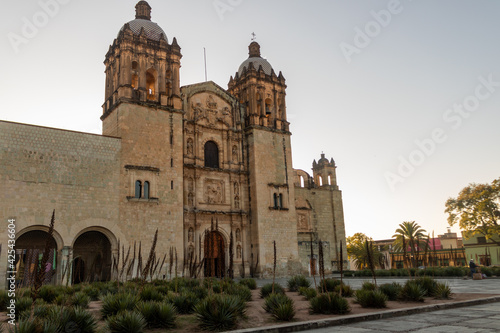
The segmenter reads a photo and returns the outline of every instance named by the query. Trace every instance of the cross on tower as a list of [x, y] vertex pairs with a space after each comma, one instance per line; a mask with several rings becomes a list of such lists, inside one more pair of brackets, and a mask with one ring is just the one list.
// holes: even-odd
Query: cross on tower
[[253, 31], [252, 35], [252, 39], [250, 40], [255, 41], [256, 39], [256, 35]]

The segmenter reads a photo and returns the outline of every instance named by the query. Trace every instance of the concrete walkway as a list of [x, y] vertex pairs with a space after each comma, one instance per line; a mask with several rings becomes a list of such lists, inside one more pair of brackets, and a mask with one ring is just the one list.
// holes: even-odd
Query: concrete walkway
[[301, 331], [312, 333], [328, 333], [333, 332], [344, 333], [398, 332], [429, 333], [434, 333], [447, 332], [454, 333], [458, 332], [463, 333], [482, 332], [480, 333], [495, 332], [500, 332], [500, 303], [491, 303], [487, 304], [436, 311], [373, 321], [368, 321], [319, 329]]
[[[407, 332], [429, 333], [448, 332], [500, 332], [500, 278], [494, 278], [479, 280], [456, 278], [435, 278], [440, 281], [448, 284], [454, 293], [472, 293], [489, 294], [493, 296], [486, 299], [465, 301], [460, 304], [452, 304], [431, 305], [422, 308], [376, 312], [364, 315], [347, 315], [337, 319], [328, 319], [316, 321], [292, 323], [237, 331], [242, 333], [255, 332], [307, 332], [316, 333], [339, 332]], [[358, 290], [364, 282], [372, 279], [363, 278], [346, 278], [343, 282]], [[377, 278], [377, 284], [397, 282], [403, 285], [408, 278], [399, 278]], [[268, 279], [260, 279], [256, 281], [259, 287], [273, 281]], [[287, 279], [276, 279], [276, 282], [286, 288]]]

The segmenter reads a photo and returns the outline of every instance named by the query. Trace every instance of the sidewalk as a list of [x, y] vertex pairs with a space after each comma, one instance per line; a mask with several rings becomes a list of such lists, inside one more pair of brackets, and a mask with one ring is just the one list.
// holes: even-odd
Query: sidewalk
[[[455, 303], [429, 305], [411, 309], [380, 311], [358, 315], [351, 315], [314, 321], [279, 324], [272, 326], [232, 331], [234, 333], [267, 332], [294, 332], [301, 331], [315, 333], [338, 332], [406, 332], [410, 331], [419, 333], [428, 332], [500, 332], [500, 279], [496, 278], [476, 280], [457, 278], [440, 278], [439, 282], [446, 282], [451, 288], [453, 293], [473, 293], [492, 294], [492, 296], [484, 299], [472, 300]], [[345, 278], [344, 282], [354, 288], [359, 289], [364, 281], [371, 281], [371, 279], [355, 278]], [[377, 284], [397, 282], [403, 284], [408, 279], [404, 278], [377, 278]], [[273, 281], [269, 279], [260, 279], [256, 281], [259, 287]], [[276, 279], [275, 281], [285, 287], [287, 279]]]

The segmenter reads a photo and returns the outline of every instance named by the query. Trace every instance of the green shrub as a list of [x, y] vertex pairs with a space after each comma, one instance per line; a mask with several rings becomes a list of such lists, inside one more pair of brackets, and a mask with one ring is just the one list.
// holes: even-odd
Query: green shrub
[[208, 294], [208, 290], [205, 287], [201, 286], [196, 286], [190, 289], [184, 289], [180, 292], [182, 293], [191, 291], [189, 292], [191, 292], [195, 294], [196, 298], [201, 299], [205, 298]]
[[10, 302], [10, 297], [8, 296], [8, 292], [4, 290], [0, 290], [0, 312], [6, 311], [7, 310], [7, 306], [9, 306]]
[[308, 300], [312, 298], [317, 296], [317, 292], [316, 289], [312, 288], [300, 287], [299, 290], [299, 294], [303, 296]]
[[373, 283], [368, 281], [364, 281], [362, 285], [362, 290], [372, 290], [370, 291], [376, 290], [376, 285]]
[[77, 307], [76, 306], [84, 308], [88, 308], [88, 306], [90, 302], [90, 298], [86, 293], [82, 292], [76, 292], [75, 294], [71, 296], [70, 300], [71, 304], [69, 305]]
[[350, 311], [350, 307], [348, 301], [344, 298], [335, 293], [331, 292], [332, 293], [324, 293], [310, 299], [310, 313], [323, 314], [345, 314]]
[[341, 281], [333, 278], [328, 278], [323, 280], [322, 280], [317, 288], [319, 292], [323, 292], [323, 290], [326, 290], [328, 292], [334, 292], [336, 287], [341, 284]]
[[176, 307], [177, 311], [181, 314], [189, 314], [193, 313], [195, 305], [199, 302], [199, 300], [194, 293], [190, 292], [185, 292], [185, 293], [178, 295], [174, 295], [170, 300], [171, 303]]
[[116, 315], [112, 316], [107, 319], [107, 324], [108, 328], [111, 333], [142, 333], [146, 325], [146, 321], [143, 316], [139, 313], [134, 311], [123, 311]]
[[147, 285], [141, 291], [139, 296], [142, 301], [155, 301], [159, 302], [163, 301], [164, 297], [155, 287], [151, 285]]
[[487, 277], [491, 277], [493, 274], [493, 272], [491, 268], [487, 267], [481, 267], [481, 273], [486, 275]]
[[109, 294], [102, 297], [103, 305], [102, 303], [101, 313], [104, 319], [116, 315], [120, 312], [128, 310], [131, 311], [135, 310], [136, 304], [140, 301], [138, 296], [126, 293], [119, 293], [117, 294]]
[[426, 292], [419, 284], [412, 280], [408, 280], [403, 287], [401, 291], [401, 299], [407, 301], [416, 301], [423, 302]]
[[[265, 298], [271, 294], [273, 290], [273, 285], [272, 283], [268, 283], [263, 286], [260, 291], [260, 296], [261, 298]], [[279, 293], [284, 294], [285, 292], [283, 288], [280, 284], [276, 283], [274, 285], [274, 293]]]
[[310, 282], [305, 276], [301, 275], [297, 275], [292, 277], [287, 281], [287, 286], [290, 292], [297, 292], [300, 287], [304, 287], [309, 288], [311, 284]]
[[388, 298], [388, 300], [394, 301], [397, 300], [401, 292], [402, 286], [398, 283], [395, 282], [391, 283], [383, 284], [379, 286], [379, 290], [385, 294]]
[[87, 286], [83, 288], [82, 291], [84, 293], [89, 297], [91, 301], [96, 301], [99, 299], [100, 291], [97, 287], [91, 286]]
[[348, 285], [342, 283], [342, 284], [336, 286], [334, 290], [335, 293], [340, 293], [340, 291], [342, 291], [341, 295], [344, 297], [352, 297], [354, 293], [354, 290]]
[[21, 333], [37, 333], [40, 329], [40, 322], [34, 319], [33, 320], [27, 319], [20, 319], [16, 324], [14, 330], [10, 330], [10, 332]]
[[239, 284], [246, 285], [250, 290], [254, 290], [258, 287], [257, 286], [255, 279], [251, 278], [244, 278], [246, 279], [241, 279], [239, 282]]
[[271, 294], [265, 299], [265, 303], [263, 307], [266, 311], [270, 313], [274, 318], [280, 321], [289, 321], [293, 319], [295, 315], [295, 309], [294, 304], [292, 299], [283, 294]]
[[243, 285], [237, 284], [231, 284], [225, 288], [225, 293], [229, 294], [230, 295], [235, 295], [239, 297], [244, 301], [246, 302], [250, 301], [252, 296], [251, 291], [249, 288]]
[[370, 290], [362, 289], [355, 292], [355, 302], [359, 304], [365, 308], [383, 308], [387, 307], [386, 303], [388, 298], [384, 293], [378, 290]]
[[41, 287], [39, 293], [39, 297], [45, 301], [47, 303], [52, 303], [56, 297], [61, 293], [59, 292], [58, 292], [54, 286], [49, 285], [45, 285]]
[[16, 315], [19, 316], [23, 311], [31, 309], [32, 303], [33, 302], [31, 298], [27, 297], [20, 297], [22, 298], [17, 298], [16, 300], [15, 307], [16, 305], [15, 311], [16, 309]]
[[436, 287], [437, 283], [432, 277], [424, 276], [423, 277], [419, 277], [415, 279], [415, 283], [419, 284], [424, 291], [426, 296], [432, 296]]
[[432, 296], [437, 299], [449, 299], [451, 295], [451, 288], [445, 283], [437, 283], [434, 289], [433, 295]]
[[[34, 317], [44, 320], [42, 324], [43, 328], [40, 332], [48, 333], [51, 332], [57, 333], [62, 332], [71, 332], [92, 333], [96, 332], [97, 326], [97, 321], [91, 313], [80, 307], [64, 307], [53, 305], [48, 305], [44, 307], [35, 307]], [[29, 318], [29, 313], [27, 315]]]
[[[43, 305], [36, 305], [34, 309], [34, 317], [37, 318], [43, 318], [48, 317], [51, 308], [55, 306], [56, 305], [41, 304]], [[31, 309], [29, 308], [20, 313], [19, 319], [20, 318], [26, 319], [30, 318], [31, 314]]]
[[471, 271], [468, 269], [464, 270], [464, 268], [462, 267], [457, 267], [449, 266], [444, 269], [445, 276], [453, 276], [462, 277]]
[[350, 277], [354, 276], [354, 272], [352, 271], [344, 271], [344, 277]]
[[140, 302], [137, 306], [137, 311], [140, 312], [146, 321], [148, 328], [174, 328], [177, 316], [177, 312], [173, 304], [168, 303], [164, 303], [149, 301], [147, 302]]
[[204, 299], [196, 305], [194, 311], [197, 319], [200, 323], [200, 328], [206, 330], [215, 331], [232, 330], [236, 325], [238, 318], [244, 315], [245, 309], [245, 303], [240, 300], [237, 296], [219, 294], [215, 294]]
[[495, 267], [491, 267], [493, 277], [494, 276], [500, 277], [500, 266], [493, 266]]

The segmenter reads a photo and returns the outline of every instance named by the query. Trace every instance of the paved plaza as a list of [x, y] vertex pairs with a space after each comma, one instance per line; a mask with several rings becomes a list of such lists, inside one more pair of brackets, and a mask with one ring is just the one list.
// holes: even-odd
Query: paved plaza
[[[441, 310], [373, 320], [368, 320], [350, 324], [338, 325], [319, 329], [305, 330], [300, 332], [320, 333], [339, 332], [359, 333], [382, 332], [404, 332], [427, 333], [450, 332], [479, 332], [483, 333], [492, 332], [500, 332], [500, 302], [468, 306]], [[451, 288], [453, 293], [468, 293], [500, 295], [500, 278], [494, 278], [479, 280], [456, 278], [435, 278], [441, 282], [446, 282]], [[365, 281], [373, 281], [369, 278], [346, 278], [343, 282], [358, 290]], [[376, 283], [380, 284], [396, 282], [403, 284], [408, 278], [378, 278]], [[268, 279], [258, 279], [257, 283], [259, 287], [273, 281]], [[286, 288], [287, 279], [275, 279], [280, 284]], [[298, 327], [294, 331], [300, 331]]]
[[437, 333], [445, 332], [474, 333], [500, 332], [500, 302], [487, 304], [417, 314], [373, 321], [368, 321], [319, 329], [303, 331], [301, 332], [320, 333], [325, 333], [334, 332], [341, 333], [345, 332], [354, 333], [387, 332]]

